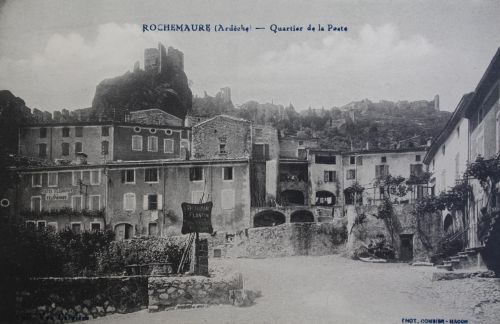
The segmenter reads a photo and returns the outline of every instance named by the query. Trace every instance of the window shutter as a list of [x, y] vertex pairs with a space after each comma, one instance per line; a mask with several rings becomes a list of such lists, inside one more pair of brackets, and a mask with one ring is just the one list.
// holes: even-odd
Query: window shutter
[[264, 147], [265, 150], [264, 155], [266, 160], [269, 159], [269, 144], [265, 144]]
[[125, 170], [122, 170], [121, 173], [121, 182], [124, 183], [125, 183], [125, 178], [126, 174]]
[[378, 166], [375, 166], [376, 178], [380, 178], [381, 174], [380, 170], [381, 172], [381, 170], [380, 166], [376, 165]]
[[143, 208], [144, 210], [148, 210], [148, 195], [144, 195], [143, 198]]
[[328, 182], [329, 181], [328, 176], [328, 171], [324, 171], [324, 182]]
[[163, 208], [163, 198], [161, 194], [160, 194], [156, 197], [159, 197], [156, 199], [158, 199], [157, 203], [158, 207], [157, 208], [158, 210], [162, 210]]

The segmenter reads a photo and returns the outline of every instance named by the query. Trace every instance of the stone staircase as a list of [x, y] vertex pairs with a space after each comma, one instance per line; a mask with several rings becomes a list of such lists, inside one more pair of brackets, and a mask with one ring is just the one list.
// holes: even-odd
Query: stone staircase
[[492, 215], [491, 222], [489, 223], [489, 227], [488, 231], [484, 237], [484, 245], [485, 247], [483, 253], [482, 253], [484, 257], [489, 269], [493, 270], [498, 277], [500, 274], [500, 211], [496, 210]]
[[459, 270], [486, 270], [486, 267], [483, 261], [480, 252], [485, 248], [481, 247], [476, 247], [474, 248], [467, 248], [464, 252], [460, 252], [453, 256], [444, 259], [443, 264], [435, 266], [436, 268], [450, 271]]

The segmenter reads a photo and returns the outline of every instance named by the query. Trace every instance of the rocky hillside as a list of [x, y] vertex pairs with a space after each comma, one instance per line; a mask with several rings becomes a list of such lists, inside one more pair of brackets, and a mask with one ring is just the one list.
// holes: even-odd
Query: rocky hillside
[[[396, 146], [403, 147], [424, 145], [428, 139], [437, 136], [452, 114], [448, 112], [435, 110], [434, 101], [423, 100], [414, 102], [402, 101], [396, 102], [386, 101], [374, 102], [367, 99], [350, 103], [344, 106], [327, 109], [308, 109], [297, 112], [292, 104], [286, 107], [269, 103], [261, 104], [255, 101], [250, 101], [243, 104], [237, 109], [217, 110], [216, 113], [225, 113], [248, 119], [260, 124], [270, 124], [275, 126], [285, 135], [314, 136], [320, 138], [321, 147], [342, 150], [352, 149], [377, 148], [392, 148]], [[197, 108], [206, 112], [208, 110]]]
[[24, 100], [15, 96], [9, 90], [0, 90], [0, 153], [17, 153], [18, 135], [18, 129], [19, 125], [27, 121], [29, 117], [29, 108], [26, 107]]

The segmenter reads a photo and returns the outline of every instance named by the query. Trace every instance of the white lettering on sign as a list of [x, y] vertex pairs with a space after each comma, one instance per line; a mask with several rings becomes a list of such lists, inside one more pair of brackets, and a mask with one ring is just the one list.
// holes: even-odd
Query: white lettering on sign
[[46, 193], [45, 200], [67, 200], [69, 196], [69, 193], [65, 192], [63, 193], [53, 193], [47, 194]]

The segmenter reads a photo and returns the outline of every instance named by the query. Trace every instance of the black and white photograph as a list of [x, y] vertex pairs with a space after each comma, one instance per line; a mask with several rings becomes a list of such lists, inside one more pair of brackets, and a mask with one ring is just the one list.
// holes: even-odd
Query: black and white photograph
[[0, 0], [0, 323], [201, 323], [500, 324], [500, 0], [342, 0], [290, 1], [239, 0]]

